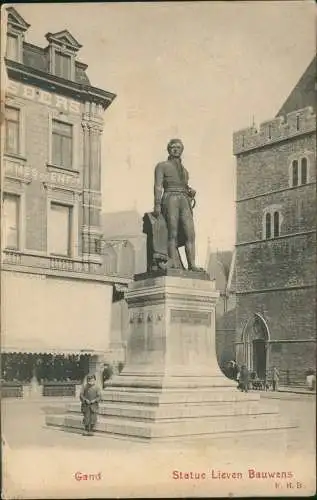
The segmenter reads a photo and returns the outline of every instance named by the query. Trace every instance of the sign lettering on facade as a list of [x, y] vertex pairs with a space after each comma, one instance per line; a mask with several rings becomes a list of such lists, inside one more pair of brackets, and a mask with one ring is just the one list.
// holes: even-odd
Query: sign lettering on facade
[[77, 188], [81, 188], [81, 179], [64, 173], [54, 172], [49, 172], [43, 173], [38, 171], [36, 168], [27, 166], [13, 162], [5, 161], [5, 174], [6, 176], [24, 180], [27, 181], [38, 180], [41, 182], [45, 182], [49, 184], [53, 184], [70, 187]]
[[81, 108], [81, 103], [77, 101], [52, 93], [39, 89], [35, 87], [23, 84], [10, 80], [9, 80], [7, 88], [7, 94], [17, 96], [57, 108], [64, 112], [68, 112], [76, 114], [80, 114]]

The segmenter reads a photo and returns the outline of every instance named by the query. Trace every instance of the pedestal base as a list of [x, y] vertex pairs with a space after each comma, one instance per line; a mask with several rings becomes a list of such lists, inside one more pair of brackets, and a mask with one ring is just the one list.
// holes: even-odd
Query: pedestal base
[[[279, 419], [277, 408], [263, 404], [258, 393], [242, 393], [236, 389], [236, 383], [226, 378], [220, 370], [216, 359], [215, 340], [215, 306], [218, 295], [212, 282], [205, 279], [193, 279], [187, 276], [154, 276], [133, 283], [127, 295], [131, 329], [127, 352], [127, 363], [121, 374], [112, 378], [103, 394], [96, 430], [100, 432], [150, 440], [167, 439], [205, 435], [214, 436], [225, 433], [260, 431], [292, 427], [296, 424]], [[65, 427], [82, 429], [82, 418], [79, 404], [69, 405], [65, 415], [47, 417], [47, 424]]]

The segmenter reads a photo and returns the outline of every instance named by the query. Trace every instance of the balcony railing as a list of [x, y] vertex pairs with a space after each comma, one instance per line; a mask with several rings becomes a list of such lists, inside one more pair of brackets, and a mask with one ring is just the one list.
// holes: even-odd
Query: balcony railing
[[28, 252], [21, 252], [14, 250], [6, 250], [8, 249], [2, 251], [2, 265], [15, 265], [38, 269], [45, 269], [53, 271], [58, 271], [87, 274], [105, 275], [105, 268], [104, 263], [87, 262], [80, 259], [73, 259], [68, 257], [56, 256], [50, 256]]
[[74, 258], [51, 255], [51, 256], [40, 253], [29, 251], [22, 252], [17, 250], [9, 249], [2, 250], [2, 257], [1, 264], [6, 265], [21, 266], [30, 268], [64, 272], [87, 274], [92, 274], [102, 276], [110, 276], [118, 278], [131, 278], [130, 274], [122, 273], [118, 272], [117, 267], [112, 255], [101, 255], [101, 263], [95, 262], [88, 262], [79, 258]]

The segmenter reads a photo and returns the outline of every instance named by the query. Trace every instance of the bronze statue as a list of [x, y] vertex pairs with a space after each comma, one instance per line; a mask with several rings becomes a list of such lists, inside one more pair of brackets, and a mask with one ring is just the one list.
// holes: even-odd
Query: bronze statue
[[154, 211], [150, 214], [145, 214], [143, 231], [148, 235], [148, 271], [168, 268], [175, 269], [184, 269], [179, 253], [178, 248], [184, 245], [189, 271], [203, 271], [195, 266], [195, 234], [193, 216], [193, 209], [195, 205], [195, 191], [188, 186], [189, 173], [182, 164], [181, 158], [184, 148], [182, 141], [178, 139], [171, 139], [168, 144], [167, 148], [169, 155], [167, 160], [159, 163], [155, 169], [154, 198]]

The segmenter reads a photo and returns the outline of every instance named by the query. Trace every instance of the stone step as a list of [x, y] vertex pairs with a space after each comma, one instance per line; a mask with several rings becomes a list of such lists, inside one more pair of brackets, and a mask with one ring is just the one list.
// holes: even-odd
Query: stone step
[[[126, 418], [130, 418], [136, 420], [152, 420], [193, 418], [214, 416], [216, 417], [242, 415], [249, 415], [272, 414], [277, 413], [277, 406], [270, 404], [259, 405], [257, 401], [247, 401], [243, 404], [235, 405], [221, 404], [217, 405], [211, 404], [192, 404], [170, 405], [150, 406], [123, 403], [119, 404], [110, 402], [106, 403], [101, 403], [99, 409], [99, 415]], [[81, 413], [80, 404], [75, 403], [67, 406], [67, 412], [72, 413]]]
[[164, 388], [173, 389], [209, 389], [214, 388], [215, 390], [230, 391], [238, 385], [233, 381], [227, 378], [222, 373], [212, 374], [198, 374], [195, 376], [192, 374], [182, 374], [182, 376], [172, 375], [148, 375], [147, 373], [133, 372], [129, 373], [123, 372], [119, 375], [115, 376], [109, 380], [106, 387], [119, 388], [134, 388], [142, 390], [142, 388], [146, 390], [151, 389], [160, 389]]
[[191, 402], [196, 403], [200, 402], [205, 403], [236, 403], [248, 401], [260, 401], [260, 394], [255, 392], [243, 393], [239, 391], [222, 392], [222, 391], [195, 390], [173, 391], [165, 391], [158, 393], [149, 391], [147, 392], [142, 392], [130, 390], [112, 389], [110, 388], [103, 392], [102, 397], [103, 401], [123, 402], [150, 405], [166, 404], [187, 403]]
[[[158, 439], [163, 438], [188, 436], [193, 437], [201, 435], [215, 435], [219, 433], [226, 433], [275, 430], [281, 430], [296, 427], [296, 423], [289, 420], [282, 419], [277, 415], [266, 414], [251, 416], [239, 415], [220, 418], [215, 417], [211, 417], [196, 419], [185, 419], [167, 422], [163, 421], [154, 423], [99, 416], [96, 428], [97, 432], [128, 437], [134, 437], [146, 439], [154, 438]], [[50, 415], [46, 417], [46, 424], [48, 425], [71, 429], [83, 429], [82, 416], [70, 413], [65, 415]]]

